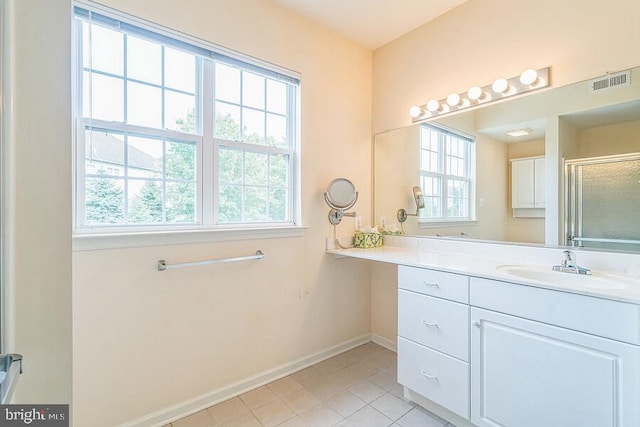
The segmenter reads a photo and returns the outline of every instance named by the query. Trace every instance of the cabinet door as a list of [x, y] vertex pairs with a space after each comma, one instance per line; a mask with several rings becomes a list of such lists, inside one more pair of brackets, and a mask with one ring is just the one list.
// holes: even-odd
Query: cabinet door
[[546, 179], [545, 172], [545, 158], [538, 158], [534, 160], [534, 202], [535, 208], [545, 208], [545, 183]]
[[512, 161], [512, 208], [535, 208], [534, 167], [533, 159], [525, 159], [527, 160]]
[[472, 327], [471, 362], [471, 420], [477, 426], [544, 427], [627, 427], [638, 426], [640, 422], [638, 403], [640, 399], [640, 347], [472, 307], [471, 316]]

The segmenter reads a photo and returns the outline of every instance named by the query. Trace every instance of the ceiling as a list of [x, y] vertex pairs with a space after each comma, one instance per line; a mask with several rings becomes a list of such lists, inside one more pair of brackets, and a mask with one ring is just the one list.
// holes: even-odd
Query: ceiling
[[[616, 104], [561, 116], [564, 121], [579, 130], [618, 124], [627, 122], [640, 120], [640, 100], [634, 100], [628, 102]], [[491, 128], [483, 129], [479, 132], [490, 136], [494, 139], [499, 141], [508, 143], [517, 142], [523, 142], [542, 139], [545, 137], [546, 119], [532, 119], [524, 122], [510, 124]], [[527, 128], [532, 132], [530, 134], [522, 137], [516, 137], [510, 136], [505, 132], [516, 129], [524, 129]]]
[[415, 29], [427, 22], [443, 14], [468, 0], [271, 0], [329, 28], [366, 47], [373, 50]]
[[[499, 126], [491, 128], [483, 129], [478, 132], [489, 136], [498, 141], [509, 143], [524, 142], [543, 139], [545, 138], [546, 123], [546, 119], [532, 119], [527, 121]], [[508, 135], [507, 132], [521, 129], [526, 129], [530, 132], [528, 135], [516, 137]]]

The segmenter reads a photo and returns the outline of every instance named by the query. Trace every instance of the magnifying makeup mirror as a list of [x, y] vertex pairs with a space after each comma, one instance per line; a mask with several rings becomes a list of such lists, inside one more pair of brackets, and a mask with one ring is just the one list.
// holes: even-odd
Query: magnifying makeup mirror
[[332, 208], [329, 213], [328, 217], [331, 224], [335, 225], [339, 224], [344, 216], [350, 216], [355, 217], [356, 213], [354, 212], [348, 213], [344, 212], [354, 206], [358, 198], [358, 193], [353, 183], [347, 179], [343, 178], [337, 178], [330, 182], [324, 195], [326, 203]]
[[419, 186], [413, 186], [413, 194], [416, 205], [416, 213], [414, 214], [409, 213], [404, 209], [399, 209], [397, 213], [397, 219], [401, 224], [407, 220], [408, 216], [418, 216], [420, 209], [424, 208], [425, 205], [423, 192]]

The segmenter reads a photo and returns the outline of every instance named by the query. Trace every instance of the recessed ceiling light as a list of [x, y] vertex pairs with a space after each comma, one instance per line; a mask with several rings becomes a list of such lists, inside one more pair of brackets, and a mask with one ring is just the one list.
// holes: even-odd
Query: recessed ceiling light
[[509, 136], [516, 137], [520, 137], [528, 135], [532, 133], [533, 133], [533, 129], [526, 127], [527, 128], [515, 129], [506, 132]]

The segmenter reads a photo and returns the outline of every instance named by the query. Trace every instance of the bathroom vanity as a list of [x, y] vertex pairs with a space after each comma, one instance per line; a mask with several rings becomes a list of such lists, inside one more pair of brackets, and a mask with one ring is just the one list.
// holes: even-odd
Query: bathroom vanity
[[405, 396], [458, 426], [498, 426], [537, 427], [541, 426], [626, 427], [640, 425], [640, 273], [640, 255], [579, 251], [578, 262], [593, 269], [593, 276], [554, 272], [551, 266], [561, 260], [562, 249], [429, 239], [386, 239], [402, 245], [369, 250], [329, 250], [333, 254], [398, 264], [398, 382], [405, 387]]

